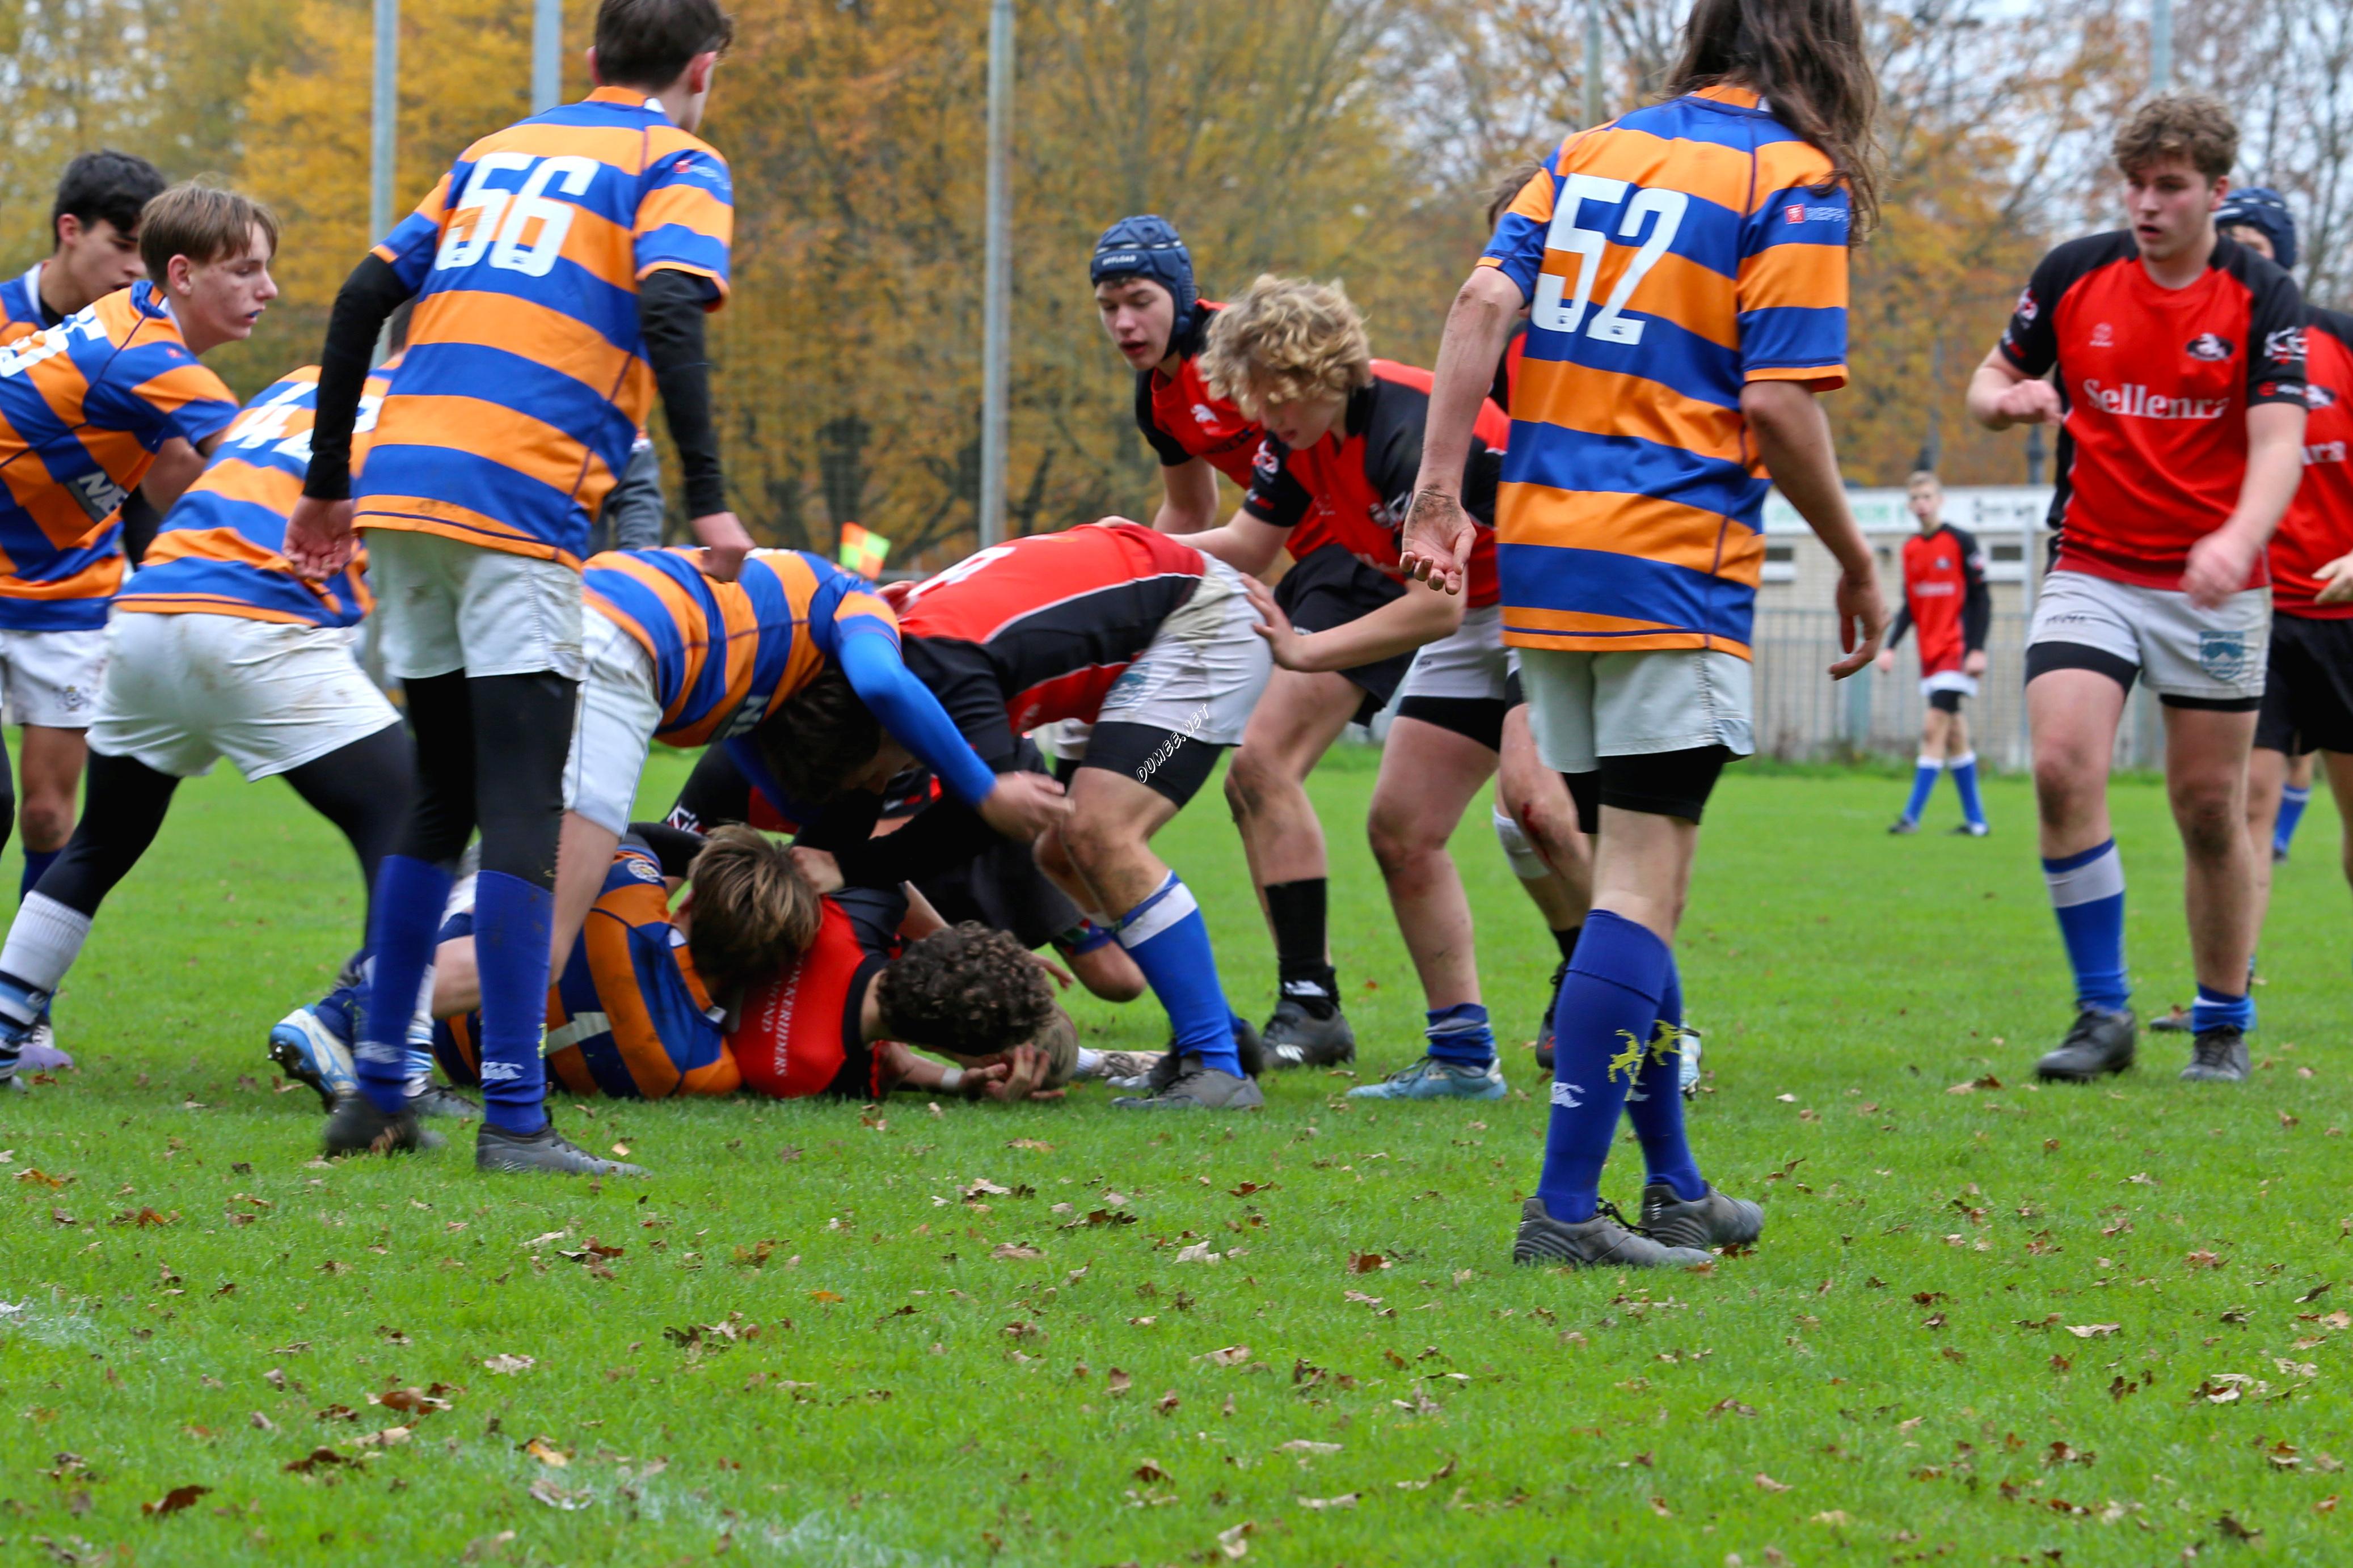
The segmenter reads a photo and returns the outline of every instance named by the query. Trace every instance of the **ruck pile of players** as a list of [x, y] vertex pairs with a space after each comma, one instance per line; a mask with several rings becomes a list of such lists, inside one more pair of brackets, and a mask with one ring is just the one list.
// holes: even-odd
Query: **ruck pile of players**
[[[1514, 1247], [1521, 1262], [1683, 1265], [1759, 1237], [1761, 1211], [1709, 1185], [1683, 1133], [1696, 1054], [1672, 951], [1704, 806], [1723, 765], [1752, 750], [1750, 639], [1766, 489], [1777, 485], [1839, 561], [1840, 678], [1879, 657], [1888, 617], [1816, 397], [1846, 380], [1848, 250], [1875, 220], [1873, 80], [1852, 5], [1699, 0], [1662, 100], [1567, 139], [1498, 190], [1487, 250], [1456, 300], [1434, 371], [1379, 360], [1341, 287], [1269, 275], [1213, 303], [1173, 225], [1142, 215], [1103, 233], [1089, 277], [1165, 479], [1158, 514], [1016, 540], [886, 590], [806, 552], [756, 549], [727, 505], [702, 323], [729, 291], [730, 174], [696, 131], [732, 26], [712, 0], [602, 0], [588, 96], [481, 139], [348, 276], [320, 355], [238, 408], [201, 357], [248, 332], [274, 295], [275, 219], [249, 199], [106, 153], [75, 161], [59, 192], [52, 258], [5, 288], [0, 368], [0, 674], [23, 734], [25, 897], [0, 952], [0, 1077], [58, 1063], [48, 1012], [105, 897], [153, 841], [177, 783], [227, 756], [248, 780], [279, 773], [349, 838], [371, 895], [364, 940], [334, 990], [269, 1031], [272, 1058], [321, 1093], [331, 1155], [423, 1152], [470, 1120], [482, 1171], [637, 1174], [565, 1141], [546, 1113], [551, 1077], [566, 1095], [1050, 1098], [1083, 1076], [1117, 1079], [1121, 1110], [1250, 1110], [1263, 1073], [1355, 1059], [1326, 936], [1325, 842], [1303, 780], [1351, 721], [1391, 713], [1367, 831], [1429, 1007], [1425, 1054], [1358, 1097], [1493, 1100], [1506, 1093], [1449, 836], [1492, 778], [1497, 837], [1561, 952], [1539, 1058], [1554, 1074], [1545, 1163]], [[2347, 320], [2300, 305], [2284, 208], [2229, 186], [2236, 132], [2211, 100], [2170, 94], [2144, 104], [2116, 141], [2133, 227], [2054, 250], [1969, 389], [1980, 422], [2060, 424], [2059, 544], [2027, 653], [2045, 868], [2076, 981], [2078, 1019], [2042, 1074], [2081, 1079], [2129, 1066], [2136, 1047], [2104, 776], [2126, 692], [2144, 676], [2164, 699], [2198, 968], [2191, 1078], [2243, 1078], [2259, 861], [2290, 755], [2320, 750], [2341, 798], [2353, 784], [2353, 664]], [[1920, 474], [1905, 578], [1932, 711], [1906, 832], [1948, 763], [1972, 834], [1988, 832], [1958, 706], [1985, 666], [1982, 570]], [[1232, 749], [1225, 789], [1279, 960], [1280, 996], [1262, 1029], [1230, 1005], [1196, 898], [1151, 843]], [[1054, 980], [1124, 1002], [1150, 990], [1169, 1018], [1162, 1053], [1090, 1051], [1055, 1002]], [[660, 401], [696, 548], [627, 548], [654, 488], [645, 424]], [[653, 741], [703, 752], [667, 821], [630, 820]], [[1645, 1167], [1637, 1217], [1599, 1200], [1620, 1118], [1630, 1118]], [[404, 697], [397, 712], [353, 655], [363, 621]], [[2269, 757], [2248, 828], [2249, 742]], [[67, 838], [87, 738], [86, 806]], [[1219, 477], [1245, 492], [1221, 523]]]

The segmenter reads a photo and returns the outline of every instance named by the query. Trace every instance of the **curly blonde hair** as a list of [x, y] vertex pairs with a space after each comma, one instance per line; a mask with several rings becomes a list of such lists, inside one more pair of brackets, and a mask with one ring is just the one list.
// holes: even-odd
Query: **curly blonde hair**
[[1336, 281], [1329, 285], [1265, 273], [1213, 316], [1199, 365], [1212, 390], [1257, 419], [1270, 403], [1293, 404], [1319, 396], [1343, 396], [1371, 383], [1371, 352], [1362, 316]]
[[2183, 157], [2211, 184], [2228, 176], [2237, 159], [2241, 134], [2229, 110], [2220, 100], [2203, 93], [2170, 92], [2153, 97], [2142, 105], [2115, 136], [2111, 153], [2117, 167], [2128, 175], [2170, 157]]

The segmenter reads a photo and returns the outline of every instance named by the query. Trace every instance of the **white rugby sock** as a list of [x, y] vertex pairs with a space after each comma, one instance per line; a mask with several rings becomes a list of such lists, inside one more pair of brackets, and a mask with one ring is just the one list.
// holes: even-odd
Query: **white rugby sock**
[[72, 965], [91, 928], [92, 917], [76, 910], [58, 900], [35, 891], [26, 896], [0, 951], [0, 970], [42, 993], [53, 992]]

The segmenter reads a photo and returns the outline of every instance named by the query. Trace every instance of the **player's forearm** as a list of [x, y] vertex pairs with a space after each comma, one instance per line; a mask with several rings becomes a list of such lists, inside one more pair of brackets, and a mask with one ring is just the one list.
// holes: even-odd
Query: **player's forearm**
[[1189, 535], [1214, 528], [1218, 521], [1219, 490], [1216, 473], [1203, 459], [1197, 458], [1178, 467], [1163, 467], [1164, 500], [1153, 521], [1154, 529], [1162, 533]]
[[1973, 374], [1965, 397], [1968, 415], [1974, 422], [1989, 430], [2002, 430], [2018, 422], [1999, 409], [2000, 398], [2011, 388], [2029, 378], [2009, 363], [1997, 346]]
[[1434, 374], [1415, 489], [1459, 496], [1480, 409], [1493, 384], [1494, 373], [1525, 303], [1515, 284], [1498, 268], [1481, 267], [1464, 282], [1450, 311]]
[[2237, 505], [2224, 526], [2259, 548], [2268, 542], [2303, 479], [2303, 439], [2306, 416], [2305, 408], [2286, 404], [2262, 404], [2248, 410], [2249, 452]]
[[1874, 560], [1849, 506], [1827, 420], [1813, 395], [1799, 383], [1756, 380], [1744, 387], [1740, 404], [1769, 476], [1851, 579], [1873, 574]]
[[1314, 672], [1340, 672], [1413, 651], [1451, 634], [1461, 626], [1465, 599], [1420, 584], [1409, 584], [1405, 595], [1356, 619], [1324, 631], [1302, 636], [1294, 646], [1306, 657], [1295, 659], [1286, 667]]
[[1224, 525], [1187, 535], [1183, 542], [1223, 563], [1248, 576], [1260, 576], [1272, 564], [1288, 532], [1239, 511]]
[[681, 463], [683, 497], [689, 517], [702, 517], [728, 510], [717, 435], [712, 411], [710, 368], [705, 349], [703, 282], [670, 268], [651, 272], [639, 286], [639, 312], [647, 355]]
[[995, 785], [995, 773], [965, 740], [936, 697], [904, 668], [895, 637], [870, 617], [864, 627], [855, 619], [842, 631], [838, 654], [844, 672], [860, 699], [889, 733], [933, 770], [959, 801], [976, 807]]
[[334, 501], [349, 499], [353, 430], [384, 322], [412, 295], [390, 264], [372, 253], [353, 270], [337, 294], [322, 349], [309, 465], [302, 493], [316, 500]]
[[[165, 513], [202, 473], [206, 459], [184, 438], [175, 437], [164, 443], [133, 495], [143, 493], [148, 504]], [[125, 499], [126, 514], [130, 497]]]

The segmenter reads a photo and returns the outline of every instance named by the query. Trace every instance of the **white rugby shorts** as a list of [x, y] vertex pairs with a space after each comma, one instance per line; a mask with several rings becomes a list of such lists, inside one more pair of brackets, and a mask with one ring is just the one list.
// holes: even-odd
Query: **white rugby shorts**
[[490, 549], [417, 531], [375, 528], [366, 531], [370, 579], [377, 602], [375, 619], [388, 673], [402, 679], [423, 679], [461, 671], [471, 677], [550, 672], [577, 681], [584, 671], [582, 579], [578, 570], [554, 561]]
[[5, 692], [5, 715], [13, 722], [47, 728], [82, 730], [91, 725], [101, 685], [106, 658], [106, 628], [85, 628], [63, 630], [0, 630], [0, 692]]
[[2183, 592], [2124, 583], [2063, 569], [2044, 577], [2028, 636], [2028, 649], [2052, 643], [2090, 647], [2138, 668], [2142, 680], [2160, 696], [2235, 703], [2260, 698], [2265, 687], [2271, 612], [2268, 588], [2242, 589], [2211, 610], [2200, 609]]
[[1502, 609], [1497, 605], [1466, 610], [1461, 626], [1452, 634], [1419, 648], [1397, 693], [1398, 700], [1420, 699], [1504, 701], [1510, 664], [1502, 638]]
[[1618, 652], [1520, 648], [1521, 670], [1533, 735], [1543, 763], [1558, 773], [1593, 773], [1602, 757], [1653, 754], [1722, 745], [1736, 757], [1753, 753], [1753, 668], [1748, 660], [1723, 650], [1666, 649]]
[[592, 605], [584, 610], [586, 672], [565, 775], [565, 807], [617, 834], [627, 832], [639, 780], [662, 714], [653, 656], [619, 624]]
[[1190, 598], [1165, 620], [1154, 638], [1106, 693], [1094, 723], [1146, 725], [1220, 747], [1237, 743], [1272, 669], [1270, 645], [1253, 629], [1261, 622], [1248, 597], [1241, 574], [1219, 560], [1205, 557], [1205, 575]]

